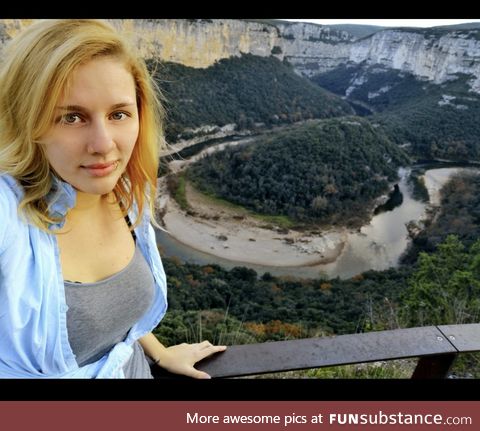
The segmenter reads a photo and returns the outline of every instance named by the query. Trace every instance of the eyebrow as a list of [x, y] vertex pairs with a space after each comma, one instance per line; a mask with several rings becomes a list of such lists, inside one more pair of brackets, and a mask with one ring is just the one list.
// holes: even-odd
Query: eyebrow
[[[57, 106], [56, 109], [59, 109], [67, 111], [80, 111], [84, 112], [88, 111], [88, 109], [79, 105], [68, 105], [64, 106]], [[120, 108], [130, 106], [134, 106], [135, 104], [136, 103], [128, 102], [123, 102], [111, 106], [109, 110], [114, 110]]]

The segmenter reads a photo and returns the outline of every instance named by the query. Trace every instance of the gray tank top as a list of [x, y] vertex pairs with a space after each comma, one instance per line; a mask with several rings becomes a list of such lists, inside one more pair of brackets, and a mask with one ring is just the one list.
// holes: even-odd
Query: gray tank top
[[[67, 326], [69, 341], [79, 366], [94, 362], [102, 357], [118, 343], [124, 340], [132, 326], [140, 319], [152, 304], [154, 292], [154, 280], [150, 269], [137, 244], [134, 255], [128, 265], [119, 272], [103, 280], [92, 283], [64, 282], [65, 286], [66, 302], [69, 308], [67, 312]], [[126, 378], [153, 378], [150, 369], [149, 363], [140, 344], [136, 341], [133, 345], [134, 352], [123, 368], [124, 373]]]

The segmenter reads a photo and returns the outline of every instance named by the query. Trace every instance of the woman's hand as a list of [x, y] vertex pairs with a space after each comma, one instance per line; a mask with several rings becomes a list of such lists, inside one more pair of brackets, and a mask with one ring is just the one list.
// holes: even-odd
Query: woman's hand
[[158, 365], [172, 373], [185, 375], [193, 378], [204, 379], [212, 378], [207, 373], [198, 370], [194, 368], [194, 364], [203, 359], [217, 352], [225, 351], [228, 346], [214, 346], [208, 341], [202, 341], [204, 342], [191, 344], [184, 343], [166, 348], [162, 355], [161, 359]]

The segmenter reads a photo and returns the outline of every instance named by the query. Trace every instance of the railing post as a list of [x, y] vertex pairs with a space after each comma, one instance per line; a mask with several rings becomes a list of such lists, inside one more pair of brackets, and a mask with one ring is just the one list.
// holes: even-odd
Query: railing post
[[446, 378], [448, 373], [452, 366], [457, 356], [457, 353], [449, 353], [445, 354], [426, 356], [420, 358], [414, 371], [411, 377], [413, 379], [437, 379]]

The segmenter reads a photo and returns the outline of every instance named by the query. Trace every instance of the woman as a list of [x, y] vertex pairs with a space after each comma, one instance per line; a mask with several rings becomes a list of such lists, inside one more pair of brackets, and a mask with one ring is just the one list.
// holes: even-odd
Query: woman
[[214, 353], [225, 350], [227, 346], [213, 346], [208, 342], [164, 347], [151, 332], [167, 311], [166, 281], [151, 222], [156, 225], [153, 215], [163, 115], [155, 87], [144, 64], [116, 31], [106, 23], [95, 20], [48, 20], [34, 23], [11, 41], [3, 52], [0, 73], [0, 377], [133, 378], [152, 378], [149, 365], [153, 362], [171, 372], [198, 378], [210, 378], [207, 374], [193, 368], [196, 362]]

